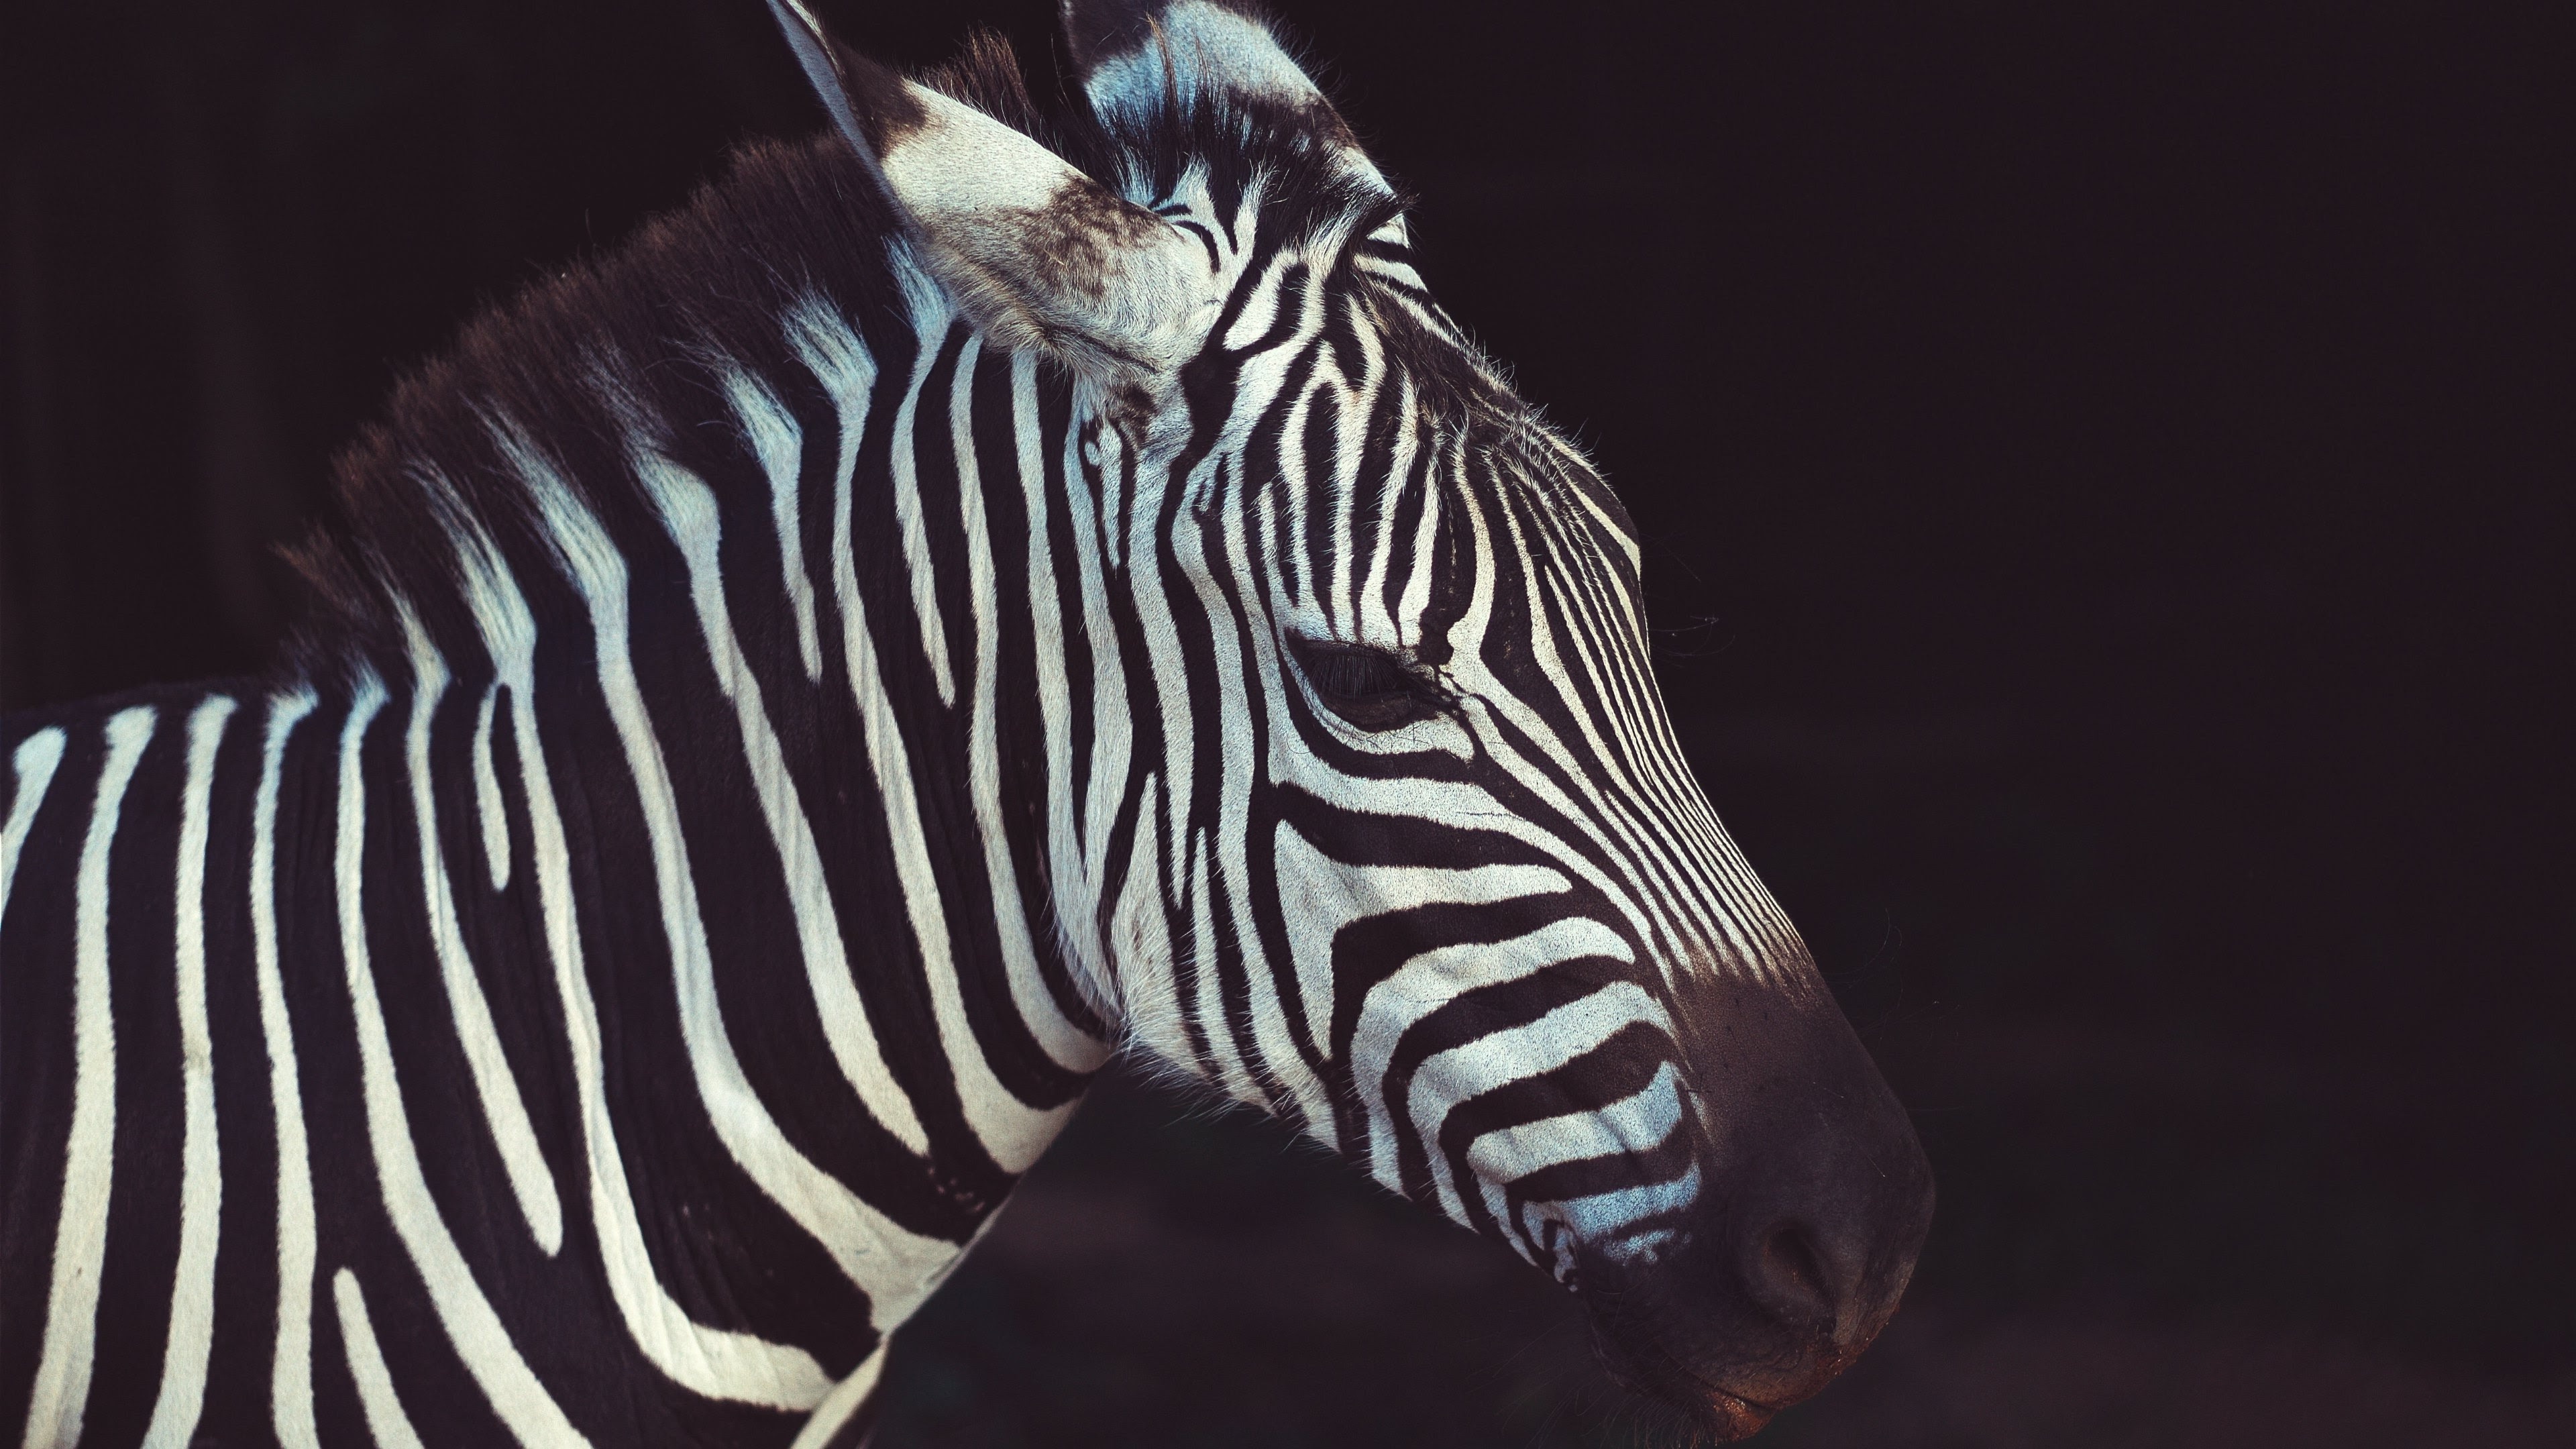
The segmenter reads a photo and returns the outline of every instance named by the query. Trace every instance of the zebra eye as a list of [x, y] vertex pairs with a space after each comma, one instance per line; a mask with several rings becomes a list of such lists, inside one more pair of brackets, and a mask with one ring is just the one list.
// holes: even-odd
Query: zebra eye
[[1438, 709], [1439, 696], [1394, 654], [1366, 647], [1293, 638], [1289, 647], [1321, 701], [1343, 720], [1363, 730], [1376, 731], [1391, 729], [1429, 717]]

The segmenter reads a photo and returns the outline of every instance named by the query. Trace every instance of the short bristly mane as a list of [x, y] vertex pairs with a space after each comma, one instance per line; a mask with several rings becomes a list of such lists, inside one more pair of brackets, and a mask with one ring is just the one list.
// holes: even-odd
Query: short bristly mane
[[[534, 511], [518, 469], [504, 457], [496, 426], [538, 430], [555, 469], [614, 532], [644, 506], [625, 459], [633, 423], [724, 417], [723, 399], [706, 361], [720, 357], [777, 385], [794, 377], [780, 321], [794, 305], [818, 296], [837, 306], [865, 335], [912, 342], [885, 248], [898, 231], [894, 214], [859, 161], [830, 137], [794, 144], [762, 140], [738, 150], [721, 179], [703, 186], [686, 206], [651, 222], [604, 258], [575, 265], [467, 324], [457, 342], [398, 386], [384, 413], [337, 462], [331, 512], [294, 556], [315, 594], [288, 661], [292, 668], [326, 679], [357, 660], [401, 650], [396, 599], [415, 610], [435, 637], [472, 626], [458, 611], [456, 561], [442, 541], [457, 507], [502, 543], [535, 536]], [[599, 368], [613, 367], [646, 416], [619, 416], [596, 382]], [[692, 438], [658, 437], [654, 444], [688, 451]]]
[[[917, 348], [890, 245], [901, 246], [901, 223], [866, 166], [830, 134], [799, 142], [755, 140], [732, 155], [723, 175], [598, 259], [576, 263], [469, 322], [455, 343], [400, 383], [383, 413], [338, 460], [325, 518], [289, 556], [312, 586], [306, 612], [281, 663], [285, 676], [322, 682], [403, 654], [402, 610], [409, 609], [434, 640], [474, 638], [460, 598], [452, 525], [468, 518], [504, 548], [541, 537], [519, 461], [507, 457], [501, 430], [518, 429], [623, 545], [648, 510], [627, 458], [642, 443], [687, 466], [708, 454], [740, 458], [718, 373], [735, 368], [770, 388], [792, 411], [830, 415], [786, 338], [786, 318], [817, 300], [851, 322], [884, 367], [899, 371]], [[1006, 41], [987, 31], [923, 81], [1020, 131], [1049, 142], [1107, 183], [1129, 177], [1159, 191], [1198, 166], [1222, 205], [1260, 185], [1264, 250], [1330, 230], [1354, 241], [1401, 209], [1402, 201], [1356, 186], [1313, 146], [1314, 119], [1240, 97], [1216, 96], [1115, 135], [1085, 118], [1043, 116]], [[1389, 298], [1383, 321], [1426, 382], [1423, 405], [1464, 414], [1500, 392], [1499, 372], [1423, 297]]]

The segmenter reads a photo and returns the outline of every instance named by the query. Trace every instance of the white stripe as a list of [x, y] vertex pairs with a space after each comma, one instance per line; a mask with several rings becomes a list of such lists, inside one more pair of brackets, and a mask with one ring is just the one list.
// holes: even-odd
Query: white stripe
[[256, 985], [269, 1072], [277, 1154], [278, 1327], [271, 1382], [273, 1428], [284, 1449], [318, 1449], [311, 1380], [311, 1320], [316, 1251], [315, 1215], [295, 1046], [280, 974], [276, 916], [275, 839], [283, 760], [291, 731], [315, 708], [314, 695], [302, 689], [271, 700], [263, 751], [263, 769], [254, 808], [250, 892]]
[[1422, 430], [1417, 421], [1417, 401], [1410, 373], [1397, 375], [1398, 396], [1390, 454], [1384, 478], [1378, 483], [1379, 503], [1366, 572], [1362, 582], [1356, 626], [1358, 638], [1381, 638], [1402, 645], [1401, 627], [1389, 611], [1385, 596], [1388, 570], [1392, 567], [1395, 541], [1394, 521], [1418, 460]]
[[916, 1155], [928, 1156], [929, 1142], [914, 1107], [885, 1062], [847, 960], [841, 927], [822, 869], [821, 854], [779, 740], [765, 712], [757, 680], [731, 626], [719, 564], [721, 523], [713, 493], [701, 480], [658, 456], [643, 454], [632, 461], [685, 560], [693, 603], [719, 687], [734, 707], [745, 760], [789, 897], [810, 992], [833, 1059], [868, 1113]]
[[[359, 1048], [368, 1137], [384, 1209], [427, 1290], [434, 1312], [467, 1370], [515, 1439], [522, 1445], [587, 1445], [526, 1364], [474, 1279], [431, 1195], [408, 1124], [388, 1033], [373, 979], [364, 906], [365, 787], [362, 756], [363, 736], [388, 697], [372, 673], [361, 680], [341, 732], [334, 865], [339, 938]], [[356, 1284], [344, 1268], [335, 1283], [344, 1329], [350, 1320]], [[364, 1395], [367, 1382], [355, 1344], [350, 1358]], [[370, 1400], [370, 1426], [378, 1420]], [[365, 1324], [362, 1302], [356, 1320]]]
[[945, 298], [927, 277], [897, 260], [896, 270], [912, 305], [912, 323], [919, 345], [917, 360], [893, 424], [890, 470], [898, 530], [919, 636], [943, 706], [955, 706], [956, 685], [938, 605], [933, 561], [923, 517], [914, 438], [918, 406], [943, 344], [950, 317]]
[[[1175, 762], [1173, 830], [1182, 852], [1175, 898], [1189, 901], [1189, 944], [1181, 953], [1197, 962], [1197, 1020], [1204, 1031], [1215, 1084], [1235, 1099], [1266, 1109], [1265, 1087], [1256, 1083], [1247, 1059], [1265, 1051], [1275, 1084], [1290, 1090], [1310, 1131], [1330, 1120], [1330, 1107], [1285, 1032], [1257, 928], [1243, 907], [1241, 884], [1248, 879], [1243, 852], [1243, 806], [1258, 762], [1249, 747], [1251, 713], [1229, 601], [1203, 554], [1202, 531], [1184, 528], [1171, 542], [1208, 630], [1218, 691], [1171, 739], [1186, 740], [1191, 723], [1212, 716], [1222, 738], [1204, 762], [1215, 782], [1216, 819], [1197, 818], [1177, 796], [1201, 761]], [[1224, 1004], [1216, 886], [1220, 882], [1235, 885], [1223, 925], [1232, 934], [1238, 968], [1246, 981], [1252, 1051], [1239, 1037]], [[1202, 499], [1220, 469], [1212, 463], [1193, 472], [1191, 486]]]
[[507, 889], [511, 875], [511, 850], [505, 809], [492, 755], [492, 728], [503, 685], [498, 680], [488, 686], [480, 703], [472, 744], [471, 763], [490, 887], [496, 891]]
[[[1111, 978], [1138, 1041], [1171, 1045], [1166, 1054], [1173, 1062], [1187, 1065], [1184, 1022], [1187, 1004], [1179, 1000], [1170, 914], [1164, 903], [1165, 853], [1161, 836], [1160, 776], [1148, 773], [1136, 785], [1137, 809], [1131, 867], [1111, 908], [1104, 935], [1112, 969], [1136, 972], [1135, 977], [1116, 975]], [[1160, 980], [1147, 973], [1160, 972]]]
[[[1435, 445], [1434, 456], [1424, 462], [1423, 505], [1412, 543], [1409, 570], [1397, 604], [1396, 620], [1399, 626], [1411, 624], [1415, 635], [1402, 641], [1406, 646], [1417, 648], [1423, 643], [1420, 630], [1429, 608], [1444, 494], [1440, 475], [1446, 460], [1439, 456], [1441, 450]], [[1489, 590], [1490, 566], [1480, 563], [1477, 573], [1480, 594]]]
[[882, 1373], [890, 1340], [881, 1340], [876, 1349], [817, 1406], [789, 1449], [824, 1449], [867, 1401]]
[[[674, 1383], [711, 1397], [805, 1408], [792, 1402], [810, 1376], [816, 1398], [824, 1391], [822, 1370], [801, 1350], [695, 1324], [665, 1290], [652, 1266], [606, 1100], [600, 1019], [587, 979], [571, 882], [571, 851], [537, 731], [533, 677], [534, 621], [506, 565], [488, 539], [476, 534], [461, 537], [459, 551], [470, 607], [498, 672], [510, 692], [514, 744], [531, 830], [533, 868], [579, 1102], [588, 1172], [590, 1210], [608, 1288], [631, 1341]], [[504, 433], [499, 438], [540, 495], [563, 487], [517, 440]]]
[[[1227, 351], [1240, 353], [1265, 336], [1279, 315], [1281, 297], [1290, 266], [1300, 259], [1299, 253], [1283, 246], [1274, 254], [1275, 260], [1251, 283], [1251, 288], [1221, 344]], [[1274, 399], [1280, 390], [1278, 368], [1284, 356], [1296, 352], [1296, 338], [1291, 338], [1254, 357], [1238, 380], [1237, 397]], [[1245, 220], [1257, 216], [1264, 197], [1257, 182], [1245, 195], [1237, 225], [1249, 230]], [[1252, 236], [1244, 235], [1241, 255], [1253, 252]], [[1308, 291], [1318, 290], [1309, 268]]]
[[[1193, 829], [1179, 841], [1183, 859], [1177, 873], [1182, 884], [1178, 894], [1189, 902], [1188, 939], [1176, 957], [1193, 961], [1197, 994], [1196, 1019], [1203, 1030], [1213, 1068], [1213, 1083], [1232, 1097], [1254, 1107], [1266, 1107], [1266, 1097], [1252, 1078], [1222, 997], [1224, 954], [1217, 944], [1212, 907], [1213, 891], [1207, 830]], [[1243, 968], [1248, 972], [1267, 971], [1254, 950], [1246, 949]], [[1291, 1053], [1287, 1066], [1297, 1066]]]
[[[1086, 794], [1078, 803], [1070, 800], [1076, 777], [1070, 766], [1070, 737], [1063, 747], [1067, 768], [1056, 768], [1050, 755], [1050, 789], [1064, 797], [1066, 829], [1050, 845], [1055, 885], [1069, 900], [1098, 902], [1106, 891], [1115, 817], [1124, 804], [1134, 750], [1134, 720], [1126, 690], [1128, 674], [1113, 614], [1103, 558], [1116, 549], [1117, 519], [1093, 507], [1095, 489], [1105, 484], [1086, 473], [1083, 429], [1068, 428], [1062, 443], [1063, 497], [1074, 542], [1077, 628], [1089, 647], [1092, 674], [1087, 717], [1092, 730]], [[1112, 1028], [1127, 1026], [1124, 1013], [1136, 998], [1122, 990], [1114, 938], [1091, 919], [1063, 931], [1081, 973], [1110, 1011]], [[1066, 721], [1070, 728], [1072, 703], [1065, 699]]]
[[[1635, 1227], [1646, 1219], [1687, 1208], [1697, 1200], [1703, 1183], [1700, 1165], [1694, 1160], [1678, 1176], [1662, 1181], [1556, 1202], [1526, 1202], [1512, 1228], [1530, 1249], [1527, 1255], [1563, 1282], [1574, 1267], [1574, 1250], [1579, 1246], [1621, 1262], [1652, 1257], [1682, 1234], [1669, 1222], [1639, 1234]], [[1490, 1183], [1485, 1189], [1488, 1204], [1503, 1202], [1504, 1194]], [[1549, 1232], [1550, 1225], [1561, 1225], [1563, 1232]], [[1497, 1221], [1506, 1220], [1497, 1206]]]
[[0, 918], [5, 918], [5, 910], [23, 845], [65, 751], [65, 734], [58, 728], [48, 728], [23, 739], [12, 753], [12, 766], [17, 781], [6, 825], [0, 825]]
[[[1038, 411], [1035, 355], [1025, 351], [1013, 355], [1014, 426], [1019, 452], [1019, 468], [1028, 520], [1027, 558], [1030, 598], [1037, 649], [1048, 652], [1055, 665], [1036, 670], [1036, 689], [1043, 744], [1043, 778], [1046, 782], [1046, 858], [1051, 886], [1065, 900], [1089, 896], [1082, 870], [1081, 840], [1071, 795], [1070, 680], [1065, 645], [1064, 610], [1054, 566], [1044, 452], [1045, 439]], [[1056, 935], [1063, 960], [1076, 982], [1096, 1005], [1105, 995], [1090, 970], [1084, 939], [1078, 939], [1058, 914]], [[1080, 529], [1068, 508], [1068, 527]]]
[[95, 1347], [96, 1317], [112, 1183], [116, 1060], [108, 968], [109, 888], [111, 849], [125, 791], [156, 724], [155, 711], [138, 705], [114, 715], [104, 728], [108, 749], [80, 862], [75, 897], [74, 1054], [73, 1098], [41, 1356], [33, 1381], [23, 1443], [29, 1449], [74, 1445], [80, 1436]]
[[779, 547], [781, 575], [796, 628], [800, 658], [809, 681], [820, 681], [821, 661], [815, 616], [814, 592], [804, 559], [800, 501], [801, 431], [795, 419], [766, 388], [737, 369], [727, 369], [724, 381], [728, 396], [771, 488], [773, 522]]
[[[1149, 709], [1159, 710], [1163, 750], [1155, 832], [1145, 831], [1141, 803], [1129, 870], [1143, 875], [1154, 891], [1153, 912], [1167, 914], [1165, 903], [1189, 899], [1196, 850], [1191, 812], [1200, 760], [1188, 744], [1202, 704], [1190, 696], [1190, 667], [1175, 620], [1176, 604], [1157, 587], [1136, 587], [1129, 595], [1145, 655], [1135, 666], [1147, 677], [1148, 694], [1130, 703], [1139, 716]], [[1185, 954], [1200, 964], [1201, 990], [1216, 957], [1192, 939], [1162, 953], [1120, 951], [1122, 967], [1142, 973], [1162, 971], [1170, 978], [1151, 994], [1172, 999], [1172, 1017], [1154, 1024], [1177, 1028], [1196, 1013], [1208, 1028], [1208, 1044], [1219, 1074], [1215, 1084], [1246, 1102], [1262, 1100], [1244, 1072], [1220, 1015], [1202, 1013], [1199, 1003], [1184, 999], [1176, 959]], [[1139, 507], [1126, 514], [1103, 510], [1128, 533], [1127, 554], [1136, 561], [1157, 559], [1163, 545], [1153, 507]], [[1191, 1060], [1182, 1030], [1144, 1038], [1181, 1063]], [[1131, 1010], [1138, 1009], [1143, 982], [1121, 982]], [[1182, 920], [1159, 928], [1191, 931], [1197, 923]], [[1105, 427], [1096, 435], [1106, 441], [1119, 435]]]
[[[1330, 491], [1331, 577], [1323, 607], [1338, 614], [1352, 601], [1354, 568], [1353, 527], [1360, 488], [1359, 470], [1368, 436], [1368, 414], [1375, 388], [1378, 354], [1375, 329], [1351, 319], [1361, 348], [1361, 371], [1354, 379], [1332, 364], [1337, 354], [1329, 349], [1319, 358], [1316, 405], [1329, 408], [1335, 416], [1336, 456], [1331, 460], [1332, 476], [1320, 482]], [[1339, 304], [1347, 317], [1357, 300], [1346, 297]]]
[[454, 1023], [484, 1117], [521, 1213], [541, 1251], [551, 1258], [560, 1250], [563, 1236], [562, 1212], [554, 1179], [540, 1149], [515, 1076], [500, 1043], [492, 1013], [467, 949], [440, 843], [429, 753], [431, 729], [437, 702], [449, 682], [443, 661], [408, 606], [399, 606], [415, 676], [406, 754], [428, 930]]
[[175, 945], [184, 1119], [180, 1197], [180, 1239], [160, 1391], [143, 1442], [152, 1449], [186, 1449], [200, 1415], [211, 1343], [221, 1191], [210, 1033], [207, 1020], [204, 901], [211, 790], [216, 755], [236, 702], [216, 695], [202, 702], [189, 719], [187, 768], [175, 880]]
[[381, 1449], [426, 1449], [423, 1441], [400, 1404], [371, 1324], [359, 1284], [350, 1269], [342, 1268], [333, 1277], [333, 1295], [347, 1362], [371, 1437]]

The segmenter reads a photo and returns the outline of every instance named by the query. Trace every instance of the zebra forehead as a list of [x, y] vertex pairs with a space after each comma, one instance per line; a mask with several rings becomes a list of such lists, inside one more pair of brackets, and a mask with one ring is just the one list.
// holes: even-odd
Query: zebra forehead
[[1641, 539], [1630, 513], [1582, 453], [1524, 406], [1468, 441], [1467, 466], [1459, 470], [1453, 485], [1482, 494], [1514, 530], [1535, 530], [1550, 534], [1559, 549], [1571, 549], [1577, 556], [1601, 549], [1625, 565], [1632, 587], [1641, 561]]
[[1516, 426], [1511, 443], [1512, 455], [1506, 469], [1553, 509], [1568, 516], [1589, 519], [1612, 532], [1624, 548], [1632, 550], [1637, 546], [1637, 530], [1631, 515], [1594, 467], [1573, 445], [1530, 417]]

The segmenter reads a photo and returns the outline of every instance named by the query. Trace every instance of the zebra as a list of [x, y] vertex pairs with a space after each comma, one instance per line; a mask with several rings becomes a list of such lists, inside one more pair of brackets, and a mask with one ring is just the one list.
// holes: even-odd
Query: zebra
[[1263, 20], [1217, 0], [1064, 0], [1075, 114], [1042, 116], [1000, 41], [910, 80], [838, 44], [797, 0], [770, 5], [830, 124], [806, 144], [754, 143], [679, 213], [470, 324], [339, 461], [337, 508], [295, 555], [313, 597], [272, 672], [9, 716], [0, 833], [0, 1429], [22, 1445], [851, 1444], [866, 1436], [891, 1335], [954, 1267], [1117, 1050], [1275, 1116], [1399, 1194], [1502, 1244], [1579, 1297], [1609, 1372], [1715, 1437], [1738, 1438], [1831, 1379], [1893, 1314], [1929, 1225], [1931, 1176], [1908, 1120], [1683, 763], [1650, 671], [1636, 526], [1580, 450], [1542, 421], [1424, 288], [1399, 192]]

